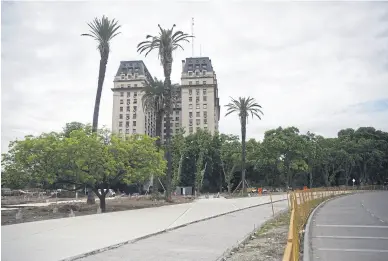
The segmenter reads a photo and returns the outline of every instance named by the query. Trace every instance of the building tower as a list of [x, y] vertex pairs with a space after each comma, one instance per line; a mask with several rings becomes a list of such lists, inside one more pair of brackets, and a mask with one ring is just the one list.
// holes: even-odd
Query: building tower
[[142, 102], [143, 88], [153, 81], [153, 79], [143, 61], [140, 60], [136, 61], [121, 61], [118, 70], [114, 79], [113, 96], [112, 130], [113, 133], [118, 133], [119, 135], [138, 134], [146, 134], [150, 136], [155, 136], [156, 125], [155, 113], [151, 111], [144, 111]]
[[220, 109], [218, 93], [218, 87], [216, 75], [209, 57], [192, 57], [182, 61], [181, 88], [181, 102], [182, 106], [181, 113], [181, 127], [185, 129], [185, 134], [188, 135], [197, 131], [195, 130], [202, 129], [207, 130], [213, 134], [218, 131], [220, 115]]

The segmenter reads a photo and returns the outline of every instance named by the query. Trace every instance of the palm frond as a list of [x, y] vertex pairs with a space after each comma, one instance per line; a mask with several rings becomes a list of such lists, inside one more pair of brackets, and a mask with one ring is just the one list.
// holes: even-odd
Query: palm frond
[[231, 98], [231, 102], [224, 106], [227, 108], [227, 113], [224, 115], [227, 116], [233, 113], [238, 113], [240, 120], [246, 119], [246, 121], [250, 114], [252, 118], [256, 117], [260, 119], [261, 120], [261, 115], [259, 114], [264, 115], [262, 111], [261, 110], [262, 106], [257, 103], [256, 102], [254, 98], [249, 96], [247, 97], [240, 97], [237, 99], [230, 97]]

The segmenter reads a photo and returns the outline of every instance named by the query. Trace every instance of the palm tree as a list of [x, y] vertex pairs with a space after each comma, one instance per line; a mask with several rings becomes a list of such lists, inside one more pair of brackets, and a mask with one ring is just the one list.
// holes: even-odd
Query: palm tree
[[137, 51], [141, 53], [145, 52], [145, 57], [153, 50], [157, 49], [159, 58], [164, 71], [164, 90], [165, 108], [164, 112], [166, 117], [166, 121], [165, 125], [166, 129], [166, 148], [167, 170], [166, 200], [171, 200], [171, 190], [172, 168], [171, 145], [170, 147], [171, 139], [171, 126], [170, 117], [172, 110], [172, 100], [171, 79], [172, 65], [173, 59], [172, 52], [179, 48], [184, 49], [180, 44], [184, 41], [189, 42], [188, 38], [193, 37], [181, 31], [174, 32], [175, 23], [171, 29], [164, 29], [158, 24], [160, 31], [158, 36], [146, 35], [147, 40], [140, 43], [139, 42]]
[[[96, 133], [98, 128], [98, 123], [100, 103], [102, 90], [106, 71], [106, 68], [109, 56], [110, 48], [110, 41], [116, 36], [121, 33], [117, 31], [121, 27], [115, 19], [111, 20], [104, 16], [100, 19], [96, 18], [90, 23], [88, 23], [89, 29], [90, 27], [89, 33], [81, 34], [81, 36], [88, 36], [92, 38], [97, 41], [98, 45], [97, 49], [99, 50], [100, 55], [100, 59], [98, 80], [97, 91], [95, 101], [93, 117], [92, 130], [93, 133]], [[92, 190], [88, 188], [88, 204], [94, 204], [95, 202]]]
[[245, 180], [245, 175], [246, 169], [245, 171], [246, 153], [246, 127], [248, 120], [249, 115], [251, 115], [253, 119], [255, 116], [261, 120], [260, 114], [264, 115], [261, 109], [262, 107], [256, 102], [254, 98], [250, 97], [239, 97], [238, 100], [231, 97], [231, 102], [224, 106], [227, 108], [227, 112], [225, 116], [227, 116], [232, 113], [237, 112], [240, 119], [241, 126], [242, 150], [241, 158], [242, 180], [242, 187], [243, 193], [246, 193]]

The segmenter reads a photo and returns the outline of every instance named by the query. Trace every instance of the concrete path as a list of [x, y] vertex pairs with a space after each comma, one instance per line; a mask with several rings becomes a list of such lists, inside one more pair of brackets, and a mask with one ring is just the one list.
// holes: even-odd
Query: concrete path
[[[207, 199], [196, 201], [192, 203], [118, 212], [69, 218], [42, 221], [12, 225], [2, 227], [1, 236], [2, 260], [9, 261], [19, 260], [40, 261], [54, 261], [61, 260], [132, 240], [179, 226], [198, 220], [233, 211], [270, 202], [269, 196], [234, 199]], [[286, 195], [273, 195], [273, 201], [286, 199]]]
[[337, 261], [349, 260], [356, 261], [388, 261], [388, 191], [382, 191], [380, 192], [368, 192], [351, 195], [332, 200], [316, 211], [310, 225], [310, 255], [306, 256], [304, 260]]
[[[199, 261], [215, 261], [222, 256], [225, 251], [237, 245], [244, 237], [263, 224], [264, 222], [272, 217], [271, 205], [263, 205], [258, 207], [248, 209], [226, 215], [187, 226], [165, 233], [161, 234], [132, 243], [124, 245], [118, 248], [107, 251], [81, 259], [80, 261], [148, 261]], [[275, 213], [287, 209], [287, 202], [283, 201], [274, 204]]]

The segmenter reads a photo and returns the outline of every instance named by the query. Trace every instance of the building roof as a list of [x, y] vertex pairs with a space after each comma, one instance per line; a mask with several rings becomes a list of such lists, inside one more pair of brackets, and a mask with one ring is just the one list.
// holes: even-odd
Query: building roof
[[200, 71], [205, 70], [209, 72], [213, 72], [213, 68], [212, 66], [211, 59], [208, 57], [189, 57], [191, 58], [186, 58], [186, 60], [182, 60], [182, 63], [184, 63], [183, 70], [182, 68], [183, 72], [187, 73], [188, 71], [192, 71], [195, 69], [199, 69]]
[[149, 72], [145, 64], [142, 60], [134, 60], [130, 61], [122, 61], [121, 60], [120, 65], [117, 71], [116, 76], [120, 76], [122, 74], [135, 73], [135, 72], [139, 74], [140, 75], [144, 75], [145, 77], [151, 81], [152, 81], [152, 76]]

